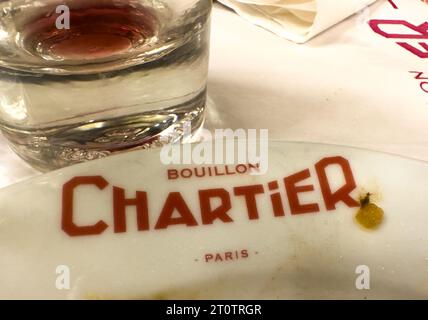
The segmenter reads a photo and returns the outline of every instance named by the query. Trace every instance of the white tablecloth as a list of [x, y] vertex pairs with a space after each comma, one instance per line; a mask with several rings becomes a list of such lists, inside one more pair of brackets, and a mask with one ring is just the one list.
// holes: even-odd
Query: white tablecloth
[[[283, 39], [240, 18], [230, 10], [216, 3], [213, 13], [211, 59], [209, 82], [209, 94], [214, 103], [208, 110], [206, 127], [210, 129], [221, 128], [268, 128], [272, 139], [294, 141], [319, 142], [353, 146], [397, 154], [428, 161], [428, 93], [423, 92], [410, 70], [420, 70], [428, 73], [427, 59], [418, 59], [395, 43], [374, 33], [367, 24], [367, 20], [372, 18], [393, 17], [404, 19], [412, 17], [418, 25], [428, 16], [428, 5], [425, 11], [407, 7], [396, 11], [385, 1], [380, 1], [365, 12], [350, 18], [317, 37], [304, 45], [297, 45]], [[7, 185], [38, 174], [10, 151], [1, 137], [0, 139], [0, 187]]]

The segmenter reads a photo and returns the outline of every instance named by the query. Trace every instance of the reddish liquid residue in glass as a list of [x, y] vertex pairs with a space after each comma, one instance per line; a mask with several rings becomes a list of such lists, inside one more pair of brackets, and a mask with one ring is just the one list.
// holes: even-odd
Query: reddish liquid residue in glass
[[54, 8], [51, 14], [41, 16], [25, 26], [24, 31], [24, 46], [31, 52], [56, 59], [74, 60], [106, 58], [113, 55], [125, 52], [143, 43], [154, 35], [156, 31], [157, 20], [152, 11], [144, 7], [136, 7], [115, 1], [115, 5], [92, 6], [77, 8], [70, 8], [70, 29], [57, 29], [56, 22], [60, 14], [56, 13]]

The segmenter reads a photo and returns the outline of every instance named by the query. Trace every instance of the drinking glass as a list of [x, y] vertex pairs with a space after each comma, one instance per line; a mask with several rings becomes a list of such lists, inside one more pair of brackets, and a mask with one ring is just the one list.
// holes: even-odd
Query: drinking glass
[[206, 88], [209, 48], [209, 19], [212, 4], [210, 0], [45, 0], [41, 1], [25, 0], [0, 1], [0, 128], [11, 147], [21, 158], [40, 170], [50, 170], [89, 160], [105, 157], [113, 153], [136, 148], [147, 148], [177, 141], [183, 134], [185, 125], [196, 131], [203, 123], [206, 103]]

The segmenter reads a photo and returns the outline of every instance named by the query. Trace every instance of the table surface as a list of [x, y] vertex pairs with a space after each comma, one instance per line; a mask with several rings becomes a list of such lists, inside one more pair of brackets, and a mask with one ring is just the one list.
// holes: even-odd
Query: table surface
[[[384, 109], [378, 112], [371, 110], [372, 106], [367, 106], [367, 95], [363, 90], [354, 94], [349, 88], [361, 88], [348, 79], [344, 83], [342, 67], [346, 67], [350, 60], [360, 59], [364, 64], [364, 57], [356, 58], [353, 53], [356, 46], [344, 46], [352, 42], [364, 50], [364, 39], [360, 39], [354, 30], [359, 28], [357, 24], [359, 16], [352, 17], [320, 35], [305, 45], [298, 45], [283, 39], [242, 19], [230, 10], [216, 3], [213, 10], [212, 25], [211, 58], [209, 80], [209, 94], [213, 103], [207, 111], [206, 127], [211, 130], [218, 128], [248, 128], [261, 129], [268, 128], [270, 138], [278, 140], [328, 143], [353, 146], [402, 155], [428, 161], [428, 141], [421, 137], [423, 126], [415, 125], [409, 126], [409, 133], [405, 135], [397, 133], [397, 126], [402, 115], [393, 116], [388, 114], [386, 120], [379, 123], [379, 117], [385, 117]], [[3, 138], [0, 135], [0, 188], [39, 174], [10, 151]], [[370, 13], [383, 11], [383, 2], [370, 7]], [[357, 65], [352, 71], [356, 79], [364, 78]], [[392, 96], [395, 100], [400, 98]]]

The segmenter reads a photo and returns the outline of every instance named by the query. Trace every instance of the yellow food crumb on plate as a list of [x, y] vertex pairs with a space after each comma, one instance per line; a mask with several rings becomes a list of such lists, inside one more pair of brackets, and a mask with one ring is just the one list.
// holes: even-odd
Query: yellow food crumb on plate
[[361, 200], [361, 207], [358, 211], [356, 217], [357, 222], [361, 225], [367, 229], [371, 229], [372, 230], [378, 228], [381, 224], [384, 218], [384, 213], [383, 209], [379, 207], [375, 204], [370, 202], [370, 194], [367, 194], [367, 196]]

